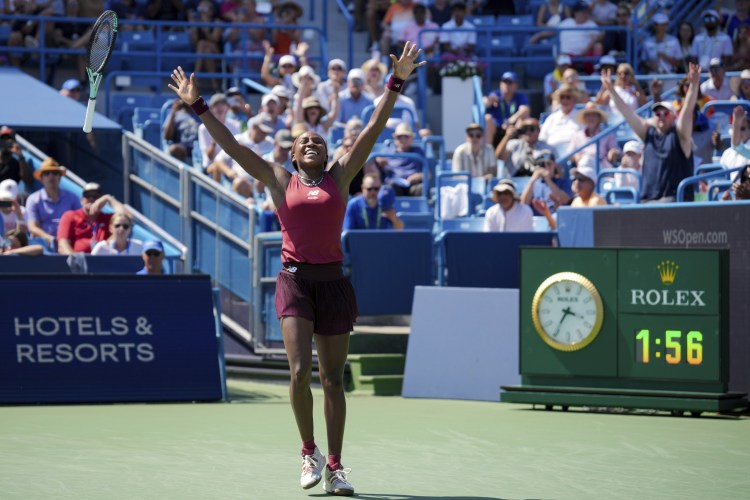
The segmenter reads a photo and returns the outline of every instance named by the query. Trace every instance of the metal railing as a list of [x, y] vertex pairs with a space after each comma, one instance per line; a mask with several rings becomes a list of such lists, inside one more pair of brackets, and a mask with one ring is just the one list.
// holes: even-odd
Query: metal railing
[[211, 275], [221, 295], [223, 322], [249, 343], [262, 347], [264, 340], [253, 336], [252, 285], [253, 247], [257, 216], [255, 210], [239, 195], [232, 193], [196, 169], [173, 158], [129, 132], [124, 132], [122, 145], [124, 162], [124, 200], [174, 238], [187, 246], [187, 272], [202, 272]]

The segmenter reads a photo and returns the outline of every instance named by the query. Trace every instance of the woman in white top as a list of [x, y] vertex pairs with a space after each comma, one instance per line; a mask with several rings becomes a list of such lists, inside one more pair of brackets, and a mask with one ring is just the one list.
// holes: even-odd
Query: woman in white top
[[130, 214], [118, 212], [114, 214], [110, 220], [110, 229], [111, 237], [96, 244], [92, 251], [92, 255], [141, 255], [142, 251], [142, 241], [130, 238], [133, 224]]
[[[626, 104], [634, 111], [645, 104], [648, 100], [643, 90], [636, 79], [633, 67], [626, 63], [618, 64], [616, 76], [614, 83], [614, 89]], [[607, 106], [612, 114], [615, 122], [623, 119], [615, 105], [609, 92], [603, 86], [595, 97], [595, 103], [603, 106]]]

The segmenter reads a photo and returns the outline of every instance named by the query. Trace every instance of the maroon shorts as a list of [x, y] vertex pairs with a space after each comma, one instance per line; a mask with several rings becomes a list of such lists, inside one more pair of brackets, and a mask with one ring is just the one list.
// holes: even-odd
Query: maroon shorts
[[314, 325], [314, 333], [322, 335], [337, 335], [351, 332], [359, 312], [357, 306], [354, 290], [349, 280], [343, 275], [341, 262], [326, 264], [307, 264], [290, 262], [283, 265], [283, 269], [279, 272], [276, 285], [275, 304], [278, 318], [287, 317], [301, 317], [312, 321]]

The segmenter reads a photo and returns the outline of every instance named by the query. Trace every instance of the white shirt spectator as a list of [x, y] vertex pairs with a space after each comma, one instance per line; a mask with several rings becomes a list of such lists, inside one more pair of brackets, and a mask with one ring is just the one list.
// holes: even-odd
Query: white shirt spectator
[[[234, 135], [235, 139], [241, 144], [252, 150], [261, 157], [273, 150], [274, 144], [273, 140], [268, 136], [258, 143], [252, 142], [248, 132], [245, 132]], [[231, 156], [229, 156], [223, 149], [220, 154], [216, 156], [216, 161], [223, 161], [225, 164], [230, 165], [234, 172], [241, 178], [252, 178]]]
[[109, 240], [99, 241], [92, 250], [91, 255], [98, 255], [112, 256], [119, 255], [136, 255], [140, 256], [142, 253], [142, 241], [135, 239], [129, 239], [127, 247], [122, 251], [117, 250], [114, 246], [115, 242], [114, 240]]
[[710, 59], [717, 57], [722, 59], [726, 56], [733, 56], [733, 51], [732, 42], [729, 36], [725, 33], [721, 31], [717, 31], [716, 35], [712, 37], [705, 32], [700, 33], [696, 35], [693, 41], [691, 49], [691, 55], [698, 58], [698, 62], [702, 68], [708, 68]]
[[617, 6], [611, 2], [609, 1], [603, 3], [599, 2], [590, 2], [590, 11], [591, 17], [597, 24], [613, 24], [616, 18]]
[[491, 173], [490, 169], [497, 167], [497, 159], [495, 155], [494, 150], [489, 144], [482, 144], [478, 155], [474, 156], [471, 151], [471, 144], [465, 142], [458, 146], [454, 152], [452, 158], [451, 167], [452, 171], [469, 171], [472, 177], [481, 177]]
[[[212, 163], [217, 156], [223, 151], [220, 145], [212, 138], [205, 125], [201, 123], [198, 129], [198, 142], [202, 157], [202, 166], [205, 168]], [[240, 134], [241, 130], [240, 124], [235, 120], [231, 119], [227, 119], [225, 123], [230, 132], [234, 135]], [[215, 144], [213, 156], [209, 157], [208, 153], [208, 149], [211, 144]]]
[[[475, 26], [468, 21], [464, 20], [462, 25], [459, 27], [456, 25], [455, 20], [452, 19], [441, 26], [442, 31], [440, 34], [440, 43], [450, 43], [451, 49], [460, 49], [468, 45], [476, 45], [476, 35]], [[456, 31], [454, 30], [471, 30], [473, 31]]]
[[724, 76], [721, 87], [717, 90], [715, 83], [712, 78], [709, 78], [700, 85], [700, 89], [703, 94], [715, 100], [729, 100], [734, 94], [730, 86], [728, 77]]
[[556, 159], [562, 157], [566, 152], [569, 144], [573, 137], [582, 127], [575, 119], [577, 114], [575, 110], [566, 115], [561, 110], [557, 110], [549, 115], [542, 124], [540, 132], [539, 139], [549, 144], [554, 150]]
[[672, 65], [668, 62], [658, 57], [659, 52], [663, 53], [669, 57], [677, 59], [682, 59], [682, 52], [678, 41], [676, 37], [667, 34], [662, 41], [657, 41], [654, 36], [648, 37], [643, 43], [641, 57], [641, 61], [658, 61], [657, 73], [663, 74], [676, 73], [678, 68]]
[[[559, 38], [560, 40], [560, 52], [565, 54], [582, 55], [589, 46], [592, 40], [600, 35], [599, 31], [587, 29], [585, 30], [567, 29], [560, 32]], [[578, 25], [573, 18], [569, 18], [562, 21], [558, 26], [560, 28], [597, 28], [598, 26], [594, 21], [588, 20]]]
[[533, 232], [533, 212], [529, 206], [515, 199], [514, 205], [507, 212], [502, 209], [499, 202], [489, 208], [485, 214], [484, 229], [485, 232]]

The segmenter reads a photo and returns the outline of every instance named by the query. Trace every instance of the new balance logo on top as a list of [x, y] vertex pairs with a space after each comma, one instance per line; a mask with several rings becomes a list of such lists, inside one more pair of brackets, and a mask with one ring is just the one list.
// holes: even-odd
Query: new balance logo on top
[[320, 190], [318, 189], [313, 189], [308, 192], [307, 199], [318, 199], [320, 192]]

